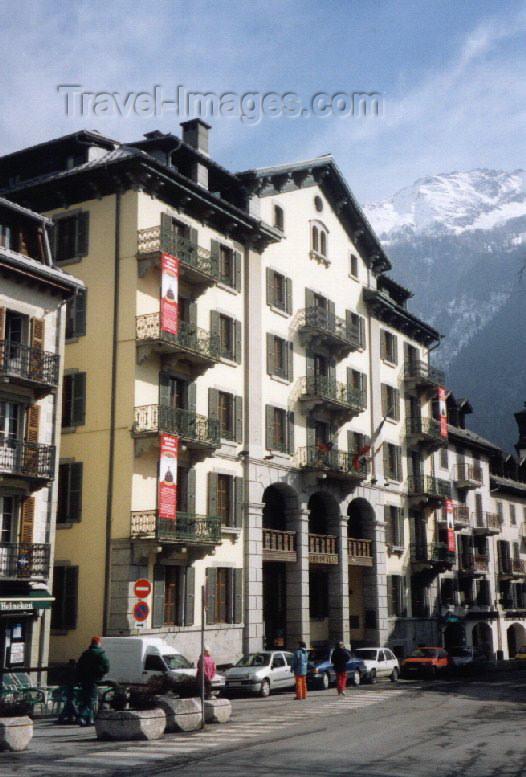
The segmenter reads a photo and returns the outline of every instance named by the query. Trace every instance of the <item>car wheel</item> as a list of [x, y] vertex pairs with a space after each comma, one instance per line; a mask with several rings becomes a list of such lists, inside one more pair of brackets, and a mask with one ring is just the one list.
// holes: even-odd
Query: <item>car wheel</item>
[[268, 679], [262, 680], [261, 687], [259, 692], [259, 696], [267, 698], [270, 694], [270, 683]]
[[350, 675], [351, 684], [354, 686], [359, 686], [360, 684], [360, 674], [359, 670], [354, 670]]
[[323, 690], [327, 690], [329, 688], [330, 682], [330, 678], [328, 673], [324, 672], [322, 676], [321, 685], [321, 686]]
[[392, 682], [397, 682], [397, 681], [399, 677], [399, 670], [395, 667], [394, 667], [390, 676], [391, 683]]
[[377, 677], [375, 668], [370, 671], [369, 680], [370, 684], [375, 684], [377, 681]]

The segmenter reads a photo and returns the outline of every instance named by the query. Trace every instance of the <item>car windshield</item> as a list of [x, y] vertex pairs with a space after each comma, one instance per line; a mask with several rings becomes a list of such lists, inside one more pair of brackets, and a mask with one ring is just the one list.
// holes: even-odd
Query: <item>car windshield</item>
[[329, 651], [326, 649], [311, 649], [308, 654], [308, 661], [313, 662], [329, 660]]
[[431, 648], [421, 647], [423, 648], [418, 648], [412, 651], [410, 655], [411, 658], [433, 658], [437, 657], [437, 651], [435, 648]]
[[237, 662], [236, 666], [252, 666], [257, 667], [268, 666], [270, 663], [270, 657], [271, 657], [269, 653], [256, 653], [250, 654], [244, 656]]
[[450, 656], [455, 657], [471, 657], [472, 653], [470, 648], [462, 647], [452, 648], [449, 651]]
[[376, 660], [377, 655], [377, 651], [372, 649], [356, 649], [356, 656], [364, 660]]
[[173, 670], [184, 669], [192, 668], [192, 664], [181, 654], [164, 654], [163, 658], [169, 670]]

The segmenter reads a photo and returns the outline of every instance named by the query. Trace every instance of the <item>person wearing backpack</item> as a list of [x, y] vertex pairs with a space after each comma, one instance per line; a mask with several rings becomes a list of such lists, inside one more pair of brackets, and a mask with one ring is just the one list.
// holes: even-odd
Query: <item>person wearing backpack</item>
[[110, 668], [109, 660], [101, 646], [101, 638], [96, 636], [91, 639], [90, 647], [82, 653], [77, 664], [77, 676], [81, 689], [81, 698], [79, 708], [78, 723], [82, 726], [94, 725], [95, 706], [97, 699], [97, 683], [101, 681]]

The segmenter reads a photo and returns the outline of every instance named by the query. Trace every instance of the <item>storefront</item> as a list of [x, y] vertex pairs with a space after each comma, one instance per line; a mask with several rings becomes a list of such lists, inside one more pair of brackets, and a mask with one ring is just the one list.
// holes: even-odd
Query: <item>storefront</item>
[[28, 671], [40, 669], [42, 660], [39, 644], [40, 627], [44, 610], [51, 608], [53, 597], [46, 590], [37, 590], [22, 596], [0, 596], [0, 671], [12, 671], [21, 670]]

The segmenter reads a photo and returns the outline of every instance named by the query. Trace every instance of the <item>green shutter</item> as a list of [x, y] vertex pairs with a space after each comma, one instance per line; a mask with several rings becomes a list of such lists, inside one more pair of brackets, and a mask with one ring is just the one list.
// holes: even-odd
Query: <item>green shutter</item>
[[86, 335], [86, 310], [87, 294], [85, 290], [79, 290], [76, 294], [74, 298], [73, 308], [74, 312], [74, 329], [73, 336], [79, 337]]
[[314, 307], [314, 292], [306, 287], [305, 292], [306, 308], [309, 308]]
[[72, 425], [84, 424], [85, 420], [86, 390], [86, 373], [82, 372], [72, 374]]
[[355, 330], [353, 324], [353, 315], [351, 311], [347, 310], [345, 311], [346, 327], [346, 334], [349, 339], [353, 339], [353, 337]]
[[396, 614], [393, 607], [393, 580], [391, 575], [387, 575], [387, 596], [388, 616], [392, 616]]
[[403, 508], [398, 508], [398, 540], [400, 544], [400, 547], [405, 547], [405, 514]]
[[218, 477], [217, 473], [209, 472], [208, 475], [208, 516], [217, 516], [217, 493]]
[[287, 439], [288, 447], [288, 451], [290, 455], [294, 455], [295, 451], [294, 426], [294, 412], [289, 410], [287, 414], [288, 428], [288, 441]]
[[236, 363], [240, 364], [242, 360], [242, 343], [241, 326], [241, 322], [237, 320], [233, 321], [235, 340], [235, 353], [234, 355]]
[[184, 626], [190, 626], [194, 625], [195, 588], [195, 569], [191, 566], [185, 567], [185, 596], [184, 619]]
[[400, 392], [397, 388], [394, 391], [395, 414], [395, 420], [398, 421], [400, 420]]
[[292, 278], [285, 278], [286, 294], [286, 311], [289, 315], [292, 314]]
[[164, 623], [164, 611], [165, 589], [165, 567], [159, 564], [155, 564], [153, 574], [154, 578], [152, 612], [152, 628], [161, 627]]
[[313, 447], [315, 444], [315, 420], [310, 416], [306, 416], [306, 441], [307, 447]]
[[292, 382], [293, 380], [293, 371], [294, 373], [293, 366], [294, 346], [292, 340], [286, 345], [287, 349], [287, 379]]
[[194, 413], [196, 412], [196, 383], [194, 381], [187, 383], [187, 408], [189, 412]]
[[243, 570], [238, 568], [233, 570], [232, 569], [233, 585], [233, 623], [242, 623], [242, 582]]
[[266, 301], [269, 306], [274, 306], [274, 271], [270, 268], [266, 267]]
[[387, 385], [382, 383], [381, 386], [381, 408], [382, 416], [386, 416], [389, 408], [388, 408]]
[[208, 391], [208, 412], [209, 418], [216, 419], [218, 418], [218, 398], [219, 392], [217, 389], [209, 388]]
[[332, 384], [336, 379], [336, 361], [334, 358], [330, 358], [328, 364], [328, 374], [329, 380]]
[[243, 518], [242, 512], [243, 498], [243, 484], [244, 482], [242, 477], [233, 477], [234, 485], [234, 526], [237, 528], [242, 528]]
[[334, 322], [335, 312], [335, 303], [331, 300], [327, 299], [327, 309], [329, 316], [329, 321], [330, 323]]
[[389, 457], [388, 452], [389, 444], [385, 443], [383, 446], [383, 459], [384, 475], [384, 479], [389, 479], [392, 475], [389, 470]]
[[265, 407], [265, 447], [269, 450], [273, 448], [273, 406], [267, 404]]
[[206, 606], [207, 610], [206, 615], [206, 620], [207, 624], [215, 623], [216, 593], [216, 588], [217, 574], [215, 568], [207, 568], [206, 574], [207, 586], [206, 584], [207, 597]]
[[403, 480], [402, 471], [401, 447], [396, 446], [396, 479], [401, 482]]
[[233, 254], [234, 265], [235, 283], [235, 288], [237, 291], [241, 291], [241, 255], [239, 251], [234, 251]]
[[314, 374], [315, 356], [313, 352], [309, 350], [306, 350], [306, 375], [307, 379], [314, 378]]
[[89, 238], [89, 212], [84, 211], [79, 214], [77, 221], [77, 256], [85, 256], [88, 254]]
[[197, 229], [193, 228], [190, 228], [190, 240], [192, 244], [192, 245], [197, 246], [198, 244], [198, 233]]
[[220, 315], [218, 311], [212, 310], [210, 312], [210, 334], [213, 336], [219, 337], [220, 331], [219, 320], [220, 322]]
[[68, 521], [80, 522], [82, 517], [82, 490], [83, 462], [74, 462], [69, 465], [69, 489], [68, 512]]
[[274, 335], [268, 333], [266, 334], [267, 356], [267, 372], [270, 376], [274, 374], [274, 339], [275, 339]]
[[367, 382], [367, 375], [364, 373], [360, 373], [360, 379], [362, 394], [362, 400], [364, 409], [367, 408], [368, 401]]
[[189, 323], [194, 326], [198, 325], [197, 324], [197, 305], [195, 301], [191, 301], [188, 305], [188, 313]]
[[242, 396], [235, 396], [234, 400], [235, 418], [235, 438], [236, 442], [241, 443], [243, 440], [243, 425], [242, 402]]
[[359, 342], [360, 348], [365, 349], [366, 347], [366, 340], [365, 323], [365, 319], [360, 316], [358, 321], [359, 327]]
[[398, 364], [398, 338], [395, 334], [393, 337], [393, 344], [394, 364]]
[[353, 454], [354, 452], [353, 448], [354, 444], [354, 436], [353, 438], [354, 433], [350, 430], [347, 430], [347, 450], [349, 454]]
[[389, 545], [393, 544], [393, 526], [391, 509], [391, 505], [384, 505], [384, 512], [385, 534], [385, 542]]
[[195, 469], [191, 468], [188, 470], [187, 481], [187, 512], [191, 514], [195, 514], [196, 510], [196, 473]]
[[236, 500], [236, 491], [235, 478], [229, 475], [228, 480], [229, 506], [229, 514], [227, 520], [227, 525], [231, 527], [235, 525]]
[[385, 340], [385, 336], [386, 330], [380, 329], [380, 358], [385, 361], [386, 355]]
[[167, 248], [172, 248], [171, 244], [171, 240], [173, 220], [170, 214], [163, 212], [161, 214], [161, 251], [166, 251]]
[[159, 404], [161, 405], [168, 406], [170, 403], [170, 377], [168, 373], [164, 372], [159, 372]]
[[215, 240], [211, 240], [211, 264], [212, 274], [218, 278], [219, 272], [219, 263], [220, 247], [220, 243]]

